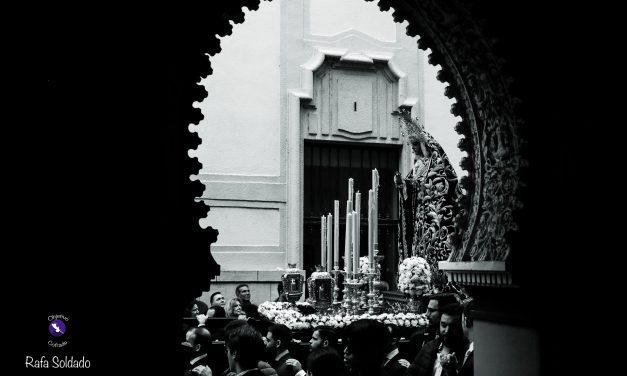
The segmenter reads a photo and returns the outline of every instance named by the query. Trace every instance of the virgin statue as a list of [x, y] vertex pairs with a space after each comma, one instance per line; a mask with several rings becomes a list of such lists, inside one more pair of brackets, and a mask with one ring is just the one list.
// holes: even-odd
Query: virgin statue
[[394, 182], [399, 192], [399, 212], [401, 217], [399, 233], [399, 256], [401, 260], [411, 256], [418, 256], [427, 259], [433, 273], [432, 283], [435, 288], [442, 288], [446, 281], [443, 273], [439, 271], [437, 262], [446, 260], [451, 252], [449, 236], [454, 230], [454, 219], [459, 211], [458, 198], [462, 195], [457, 176], [445, 152], [438, 142], [427, 132], [419, 121], [412, 119], [409, 109], [402, 109], [396, 113], [400, 118], [402, 128], [414, 152], [415, 158], [413, 169], [404, 179], [397, 171]]

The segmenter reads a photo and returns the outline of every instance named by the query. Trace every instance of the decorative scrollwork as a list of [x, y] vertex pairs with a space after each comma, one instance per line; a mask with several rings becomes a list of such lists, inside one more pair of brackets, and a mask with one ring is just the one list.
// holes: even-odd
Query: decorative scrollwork
[[518, 122], [514, 112], [516, 100], [509, 93], [509, 80], [502, 74], [501, 63], [492, 52], [493, 42], [488, 39], [463, 3], [455, 0], [430, 0], [416, 1], [382, 0], [378, 4], [382, 10], [395, 9], [394, 16], [397, 22], [408, 20], [407, 33], [412, 36], [421, 35], [417, 46], [423, 50], [432, 49], [428, 62], [442, 66], [437, 79], [450, 85], [445, 90], [446, 95], [457, 100], [450, 111], [463, 119], [455, 129], [465, 137], [458, 146], [470, 156], [462, 160], [462, 168], [468, 172], [468, 178], [461, 180], [465, 195], [459, 197], [458, 202], [462, 210], [455, 220], [454, 230], [450, 235], [452, 250], [449, 261], [505, 261], [511, 249], [505, 234], [518, 228], [514, 220], [514, 212], [522, 206], [518, 196], [520, 184], [519, 171], [525, 163], [520, 155], [520, 141], [517, 130]]
[[400, 204], [400, 211], [404, 213], [401, 225], [405, 238], [410, 229], [413, 233], [413, 239], [407, 238], [403, 244], [405, 248], [401, 259], [411, 256], [418, 256], [426, 259], [433, 273], [432, 278], [433, 285], [441, 289], [446, 283], [446, 279], [443, 273], [439, 271], [438, 262], [448, 259], [452, 251], [449, 235], [454, 230], [454, 220], [459, 211], [459, 197], [462, 195], [456, 174], [442, 147], [424, 128], [417, 119], [412, 119], [409, 110], [404, 108], [395, 113], [400, 117], [403, 133], [407, 138], [417, 158], [414, 168], [403, 182], [398, 175], [395, 181], [399, 190]]

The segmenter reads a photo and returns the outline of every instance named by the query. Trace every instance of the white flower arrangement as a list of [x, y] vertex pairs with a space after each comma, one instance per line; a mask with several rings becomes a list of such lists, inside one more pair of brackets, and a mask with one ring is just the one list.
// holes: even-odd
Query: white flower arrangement
[[265, 318], [278, 324], [283, 324], [292, 330], [304, 330], [318, 327], [323, 325], [338, 328], [344, 327], [360, 319], [371, 319], [386, 323], [392, 323], [402, 327], [422, 327], [428, 325], [428, 320], [426, 314], [404, 313], [385, 313], [377, 315], [371, 315], [367, 313], [360, 315], [343, 314], [327, 315], [319, 313], [314, 314], [304, 315], [292, 308], [290, 303], [278, 302], [265, 302], [259, 305], [259, 313]]
[[429, 265], [425, 259], [421, 257], [412, 256], [403, 260], [399, 267], [399, 272], [398, 289], [405, 293], [421, 295], [430, 289], [431, 279], [431, 273]]
[[366, 256], [364, 256], [359, 258], [359, 268], [361, 273], [368, 273], [370, 266], [369, 258]]

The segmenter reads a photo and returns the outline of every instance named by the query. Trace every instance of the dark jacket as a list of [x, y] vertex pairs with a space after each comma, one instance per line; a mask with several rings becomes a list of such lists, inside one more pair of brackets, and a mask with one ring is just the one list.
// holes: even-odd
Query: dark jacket
[[436, 331], [427, 327], [425, 327], [416, 329], [409, 337], [410, 342], [410, 346], [408, 351], [406, 355], [408, 356], [408, 360], [414, 359], [424, 344], [437, 338]]
[[212, 306], [211, 309], [214, 309], [215, 312], [213, 317], [216, 318], [224, 318], [226, 317], [226, 313], [224, 308], [220, 306]]
[[202, 374], [203, 369], [207, 367], [211, 368], [210, 362], [210, 358], [207, 356], [194, 362], [193, 364], [188, 362], [187, 368], [185, 374], [187, 376]]
[[273, 368], [272, 369], [271, 365], [263, 361], [259, 361], [258, 366], [259, 370], [266, 376], [278, 376], [278, 375], [277, 371]]
[[402, 365], [398, 361], [403, 358], [399, 352], [393, 358], [388, 361], [384, 367], [385, 372], [390, 376], [402, 376], [406, 375], [407, 368]]
[[428, 342], [424, 344], [416, 356], [413, 362], [408, 369], [408, 374], [412, 376], [431, 376], [432, 374], [433, 366], [437, 356], [439, 349], [440, 341], [436, 339]]
[[294, 376], [295, 372], [293, 368], [289, 365], [285, 364], [286, 360], [293, 358], [289, 352], [289, 351], [284, 355], [277, 361], [273, 361], [270, 363], [272, 366], [276, 371], [278, 375], [279, 376]]
[[465, 362], [463, 363], [458, 372], [458, 376], [474, 376], [474, 351], [471, 351], [468, 356]]

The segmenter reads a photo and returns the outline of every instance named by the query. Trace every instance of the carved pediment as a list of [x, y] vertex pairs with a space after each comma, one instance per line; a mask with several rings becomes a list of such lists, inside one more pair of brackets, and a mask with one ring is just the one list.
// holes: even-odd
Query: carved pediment
[[303, 130], [305, 139], [345, 140], [360, 140], [369, 142], [401, 144], [398, 120], [390, 114], [398, 107], [398, 79], [385, 63], [371, 63], [354, 60], [349, 61], [336, 58], [331, 58], [326, 60], [314, 74], [312, 99], [308, 105], [304, 105], [303, 118]]

